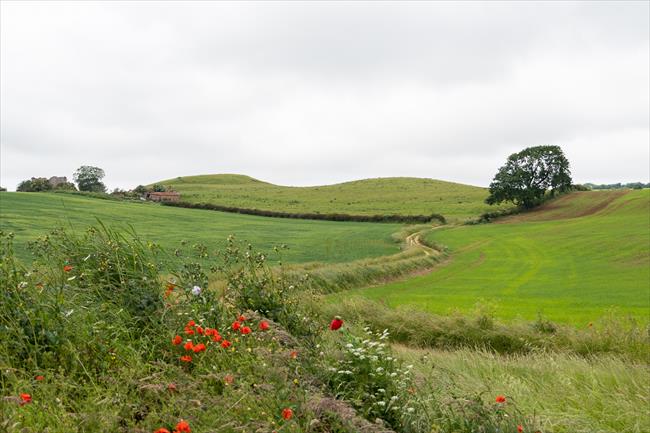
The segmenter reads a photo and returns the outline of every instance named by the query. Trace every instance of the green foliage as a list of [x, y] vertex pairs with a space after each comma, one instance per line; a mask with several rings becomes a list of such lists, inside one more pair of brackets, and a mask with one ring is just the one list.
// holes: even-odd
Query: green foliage
[[151, 188], [151, 191], [158, 192], [164, 192], [167, 190], [164, 185], [155, 183]]
[[351, 401], [359, 413], [369, 420], [381, 419], [392, 428], [398, 431], [408, 431], [415, 411], [409, 390], [413, 385], [409, 367], [404, 367], [399, 360], [392, 355], [388, 342], [388, 330], [376, 333], [365, 327], [361, 336], [345, 331], [341, 331], [345, 338], [330, 339], [336, 348], [326, 347], [328, 355], [322, 360], [323, 366], [320, 370], [328, 386], [336, 397]]
[[52, 188], [53, 190], [58, 191], [77, 191], [76, 187], [73, 183], [69, 182], [61, 182]]
[[191, 176], [165, 180], [158, 182], [167, 185], [180, 193], [183, 201], [195, 204], [204, 204], [243, 209], [301, 214], [340, 214], [360, 216], [400, 215], [405, 216], [439, 214], [451, 221], [460, 220], [476, 216], [491, 208], [483, 202], [488, 194], [486, 189], [467, 185], [422, 178], [387, 178], [369, 179], [322, 186], [306, 187], [290, 187], [270, 184], [246, 176], [221, 174], [217, 175]]
[[445, 224], [447, 219], [441, 214], [421, 215], [399, 215], [395, 214], [387, 215], [354, 215], [339, 213], [295, 213], [243, 208], [217, 205], [206, 203], [191, 203], [190, 202], [163, 202], [162, 204], [169, 206], [178, 207], [210, 210], [260, 216], [280, 218], [303, 219], [316, 220], [337, 221], [342, 222], [346, 221], [363, 222], [388, 223], [419, 224], [435, 221]]
[[637, 189], [650, 188], [650, 183], [637, 182], [625, 183], [626, 184], [620, 183], [608, 184], [600, 184], [586, 183], [583, 185], [591, 190], [608, 189]]
[[142, 185], [138, 185], [137, 187], [132, 190], [132, 192], [137, 193], [135, 194], [143, 195], [148, 191], [146, 187]]
[[[301, 336], [311, 336], [317, 331], [312, 327], [313, 323], [305, 319], [306, 314], [293, 298], [293, 294], [297, 289], [282, 276], [273, 272], [266, 264], [267, 256], [263, 253], [254, 251], [250, 244], [242, 244], [235, 241], [234, 237], [230, 236], [221, 255], [222, 262], [216, 268], [224, 274], [226, 282], [225, 298], [242, 311], [252, 310], [280, 324], [293, 334]], [[275, 247], [276, 253], [284, 247]]]
[[568, 161], [559, 146], [537, 146], [527, 148], [508, 157], [505, 165], [500, 168], [489, 187], [490, 194], [486, 200], [488, 204], [497, 204], [508, 201], [525, 208], [530, 208], [540, 204], [548, 189], [553, 196], [556, 192], [568, 191], [571, 186], [571, 179]]
[[0, 186], [0, 192], [4, 192], [8, 190], [7, 189], [3, 187]]
[[106, 186], [101, 181], [105, 176], [104, 170], [98, 167], [90, 166], [80, 166], [75, 172], [73, 176], [74, 181], [76, 182], [80, 191], [97, 192], [106, 192]]
[[18, 185], [16, 190], [19, 192], [41, 192], [48, 191], [52, 190], [52, 186], [49, 182], [48, 179], [40, 177], [41, 178], [32, 178], [28, 180], [23, 181]]
[[322, 298], [302, 299], [302, 303], [312, 303], [312, 308], [327, 318], [337, 313], [349, 320], [365, 324], [378, 329], [387, 329], [390, 333], [391, 341], [415, 347], [424, 347], [441, 350], [457, 350], [461, 348], [482, 349], [503, 355], [514, 354], [527, 354], [539, 352], [567, 353], [587, 357], [603, 354], [613, 354], [635, 361], [645, 361], [650, 355], [650, 342], [648, 325], [614, 316], [605, 317], [579, 329], [552, 322], [541, 314], [535, 322], [519, 321], [503, 322], [498, 320], [491, 311], [494, 307], [487, 308], [480, 305], [470, 314], [436, 315], [403, 307], [391, 308], [374, 301], [352, 297], [342, 299], [338, 297], [335, 302], [327, 302]]

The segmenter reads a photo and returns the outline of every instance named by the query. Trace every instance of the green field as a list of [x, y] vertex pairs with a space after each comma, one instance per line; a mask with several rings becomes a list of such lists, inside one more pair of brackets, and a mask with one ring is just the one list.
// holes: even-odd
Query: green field
[[333, 263], [396, 253], [400, 250], [398, 244], [391, 238], [391, 234], [399, 230], [401, 226], [394, 224], [381, 224], [319, 221], [267, 218], [211, 211], [166, 207], [150, 203], [134, 203], [99, 199], [67, 194], [39, 193], [16, 193], [2, 192], [0, 196], [0, 229], [16, 233], [16, 248], [22, 258], [27, 259], [26, 243], [60, 225], [80, 230], [97, 223], [96, 217], [108, 225], [125, 227], [129, 224], [145, 239], [154, 241], [171, 250], [178, 247], [181, 241], [202, 242], [207, 245], [221, 245], [230, 234], [249, 241], [259, 250], [269, 250], [276, 245], [285, 244], [290, 248], [282, 254], [283, 259], [290, 262], [319, 261]]
[[158, 182], [181, 193], [181, 200], [196, 203], [212, 203], [226, 206], [301, 213], [343, 213], [359, 215], [382, 215], [386, 214], [419, 215], [441, 214], [451, 220], [463, 219], [477, 216], [482, 213], [494, 209], [484, 203], [488, 193], [486, 189], [467, 185], [424, 178], [385, 178], [369, 179], [324, 186], [302, 187], [291, 187], [275, 185], [257, 180], [247, 176], [222, 174], [218, 175], [188, 176]]
[[405, 281], [360, 290], [356, 293], [383, 302], [391, 306], [406, 305], [432, 312], [445, 313], [456, 310], [470, 311], [480, 304], [494, 309], [497, 317], [535, 319], [538, 312], [555, 321], [583, 325], [602, 316], [611, 308], [615, 308], [619, 316], [632, 315], [647, 323], [650, 304], [650, 236], [649, 221], [650, 190], [624, 192], [613, 191], [573, 193], [550, 203], [537, 211], [509, 218], [498, 224], [446, 227], [431, 231], [425, 240], [448, 246], [451, 254], [450, 259], [431, 273]]

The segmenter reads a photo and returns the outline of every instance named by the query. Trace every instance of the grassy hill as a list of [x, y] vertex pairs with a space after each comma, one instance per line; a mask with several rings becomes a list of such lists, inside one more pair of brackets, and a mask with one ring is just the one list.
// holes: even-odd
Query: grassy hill
[[385, 302], [392, 306], [406, 305], [433, 312], [444, 313], [454, 310], [473, 310], [478, 303], [493, 307], [499, 317], [534, 319], [539, 311], [552, 320], [582, 325], [600, 317], [613, 307], [621, 314], [635, 316], [647, 322], [650, 303], [650, 233], [648, 226], [650, 215], [650, 190], [635, 191], [613, 191], [572, 193], [550, 203], [536, 211], [504, 219], [501, 223], [472, 226], [443, 227], [428, 234], [425, 240], [448, 246], [451, 256], [447, 263], [435, 269], [432, 273], [405, 281], [361, 290], [359, 294]]
[[285, 244], [290, 248], [281, 254], [285, 260], [291, 262], [321, 261], [326, 262], [340, 262], [395, 253], [400, 250], [390, 235], [399, 230], [400, 225], [278, 219], [200, 210], [165, 207], [150, 203], [133, 203], [99, 199], [65, 194], [39, 193], [16, 193], [2, 192], [0, 196], [0, 229], [15, 233], [18, 252], [23, 259], [29, 257], [25, 247], [28, 241], [46, 233], [57, 225], [71, 226], [76, 230], [83, 230], [89, 225], [96, 224], [96, 218], [109, 225], [125, 226], [132, 225], [138, 234], [171, 250], [178, 247], [181, 241], [202, 242], [208, 245], [221, 245], [230, 233], [250, 241], [259, 249], [267, 251], [276, 245]]
[[417, 215], [441, 214], [452, 220], [463, 219], [476, 216], [488, 210], [495, 210], [483, 203], [488, 194], [485, 188], [424, 178], [382, 178], [361, 180], [331, 185], [307, 187], [291, 187], [275, 185], [257, 180], [247, 176], [226, 174], [181, 177], [156, 182], [171, 187], [181, 193], [182, 200], [193, 203], [211, 203], [226, 206], [301, 213], [343, 213], [359, 215], [382, 215], [386, 214]]

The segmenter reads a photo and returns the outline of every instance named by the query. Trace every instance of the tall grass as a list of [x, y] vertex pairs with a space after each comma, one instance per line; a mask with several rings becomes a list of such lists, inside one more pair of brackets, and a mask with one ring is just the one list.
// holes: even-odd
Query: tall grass
[[491, 396], [502, 393], [509, 400], [515, 402], [524, 413], [535, 413], [540, 430], [547, 432], [568, 433], [617, 432], [622, 433], [640, 433], [650, 431], [650, 419], [642, 413], [650, 403], [648, 388], [649, 369], [647, 363], [632, 363], [618, 356], [600, 355], [589, 359], [565, 353], [536, 351], [530, 354], [505, 356], [482, 350], [464, 349], [453, 351], [442, 351], [396, 346], [395, 350], [407, 362], [414, 364], [414, 369], [420, 381], [427, 383], [436, 399], [443, 400], [453, 394], [467, 395], [476, 394]]
[[626, 321], [610, 316], [595, 322], [587, 330], [553, 323], [542, 317], [533, 322], [516, 322], [502, 323], [497, 321], [489, 309], [480, 307], [472, 314], [435, 315], [405, 308], [389, 308], [377, 302], [359, 298], [339, 298], [327, 301], [321, 297], [310, 295], [303, 297], [303, 303], [312, 303], [314, 308], [325, 316], [337, 314], [379, 329], [389, 329], [392, 341], [416, 347], [443, 349], [455, 349], [459, 348], [482, 349], [504, 354], [526, 354], [541, 350], [571, 353], [585, 357], [603, 354], [614, 354], [636, 361], [646, 361], [650, 359], [650, 332], [647, 325], [641, 325], [631, 319]]

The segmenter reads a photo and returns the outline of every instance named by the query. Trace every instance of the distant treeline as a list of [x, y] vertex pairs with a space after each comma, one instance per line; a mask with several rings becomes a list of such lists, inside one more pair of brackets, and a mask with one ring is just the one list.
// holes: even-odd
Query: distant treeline
[[634, 182], [632, 183], [628, 183], [624, 184], [620, 183], [610, 184], [600, 184], [586, 183], [582, 185], [592, 190], [609, 189], [637, 189], [650, 188], [650, 183]]
[[338, 213], [295, 213], [255, 209], [241, 208], [205, 203], [173, 202], [163, 202], [162, 204], [166, 206], [201, 209], [269, 217], [318, 220], [339, 221], [363, 222], [394, 223], [406, 223], [410, 224], [425, 223], [436, 220], [445, 225], [446, 221], [444, 216], [439, 214], [423, 215], [353, 215]]

